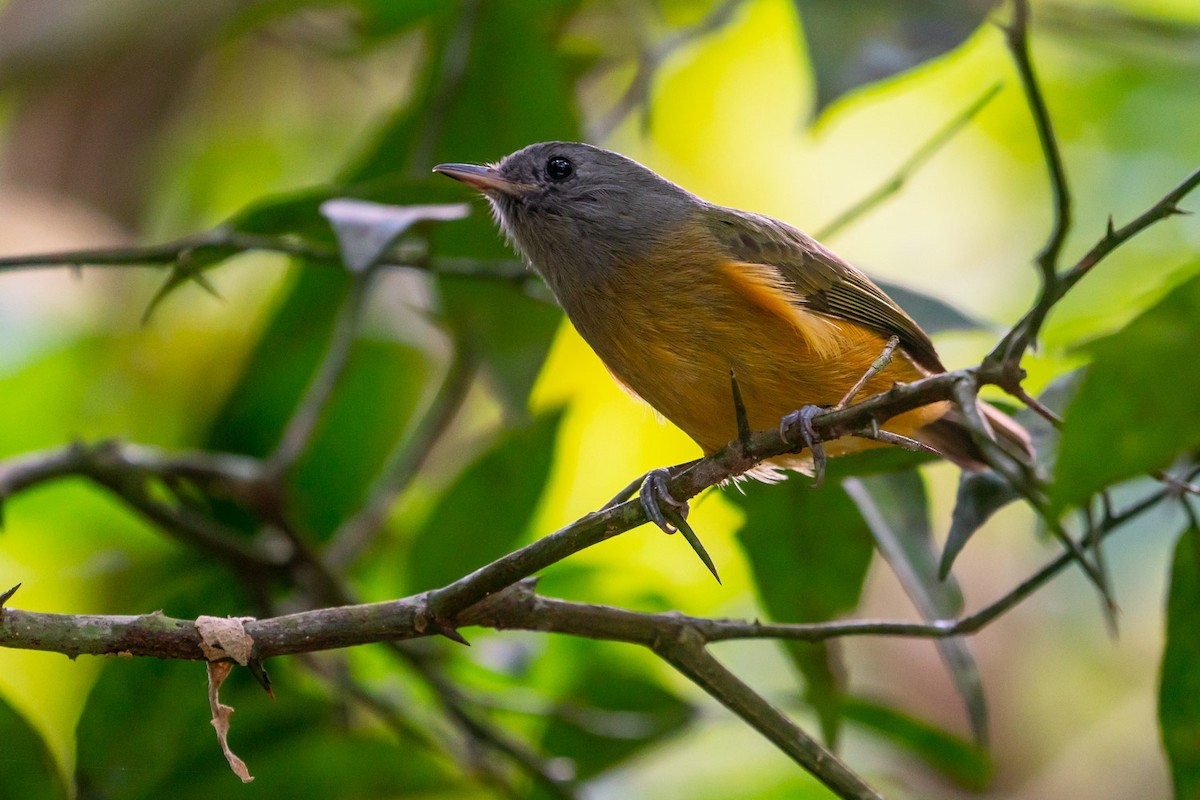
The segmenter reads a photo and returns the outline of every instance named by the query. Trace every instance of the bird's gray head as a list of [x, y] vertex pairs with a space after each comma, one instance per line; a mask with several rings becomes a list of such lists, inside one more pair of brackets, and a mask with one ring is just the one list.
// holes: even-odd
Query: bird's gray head
[[530, 145], [491, 165], [443, 164], [433, 170], [473, 186], [487, 196], [507, 237], [559, 294], [600, 280], [662, 242], [682, 223], [700, 200], [636, 162], [621, 155], [586, 144], [566, 142], [549, 142]]

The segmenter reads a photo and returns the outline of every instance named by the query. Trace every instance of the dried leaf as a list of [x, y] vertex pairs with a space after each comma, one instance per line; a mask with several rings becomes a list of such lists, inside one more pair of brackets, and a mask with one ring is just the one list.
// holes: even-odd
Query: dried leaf
[[245, 783], [253, 781], [246, 765], [229, 747], [227, 739], [233, 707], [222, 704], [219, 699], [219, 689], [233, 668], [232, 664], [226, 661], [217, 662], [209, 661], [207, 665], [208, 669], [208, 695], [212, 716], [211, 723], [216, 731], [223, 752], [233, 772]]
[[232, 659], [243, 667], [248, 664], [254, 642], [244, 628], [244, 622], [253, 621], [253, 617], [224, 618], [208, 616], [201, 616], [196, 619], [196, 626], [201, 638], [201, 648], [209, 662]]

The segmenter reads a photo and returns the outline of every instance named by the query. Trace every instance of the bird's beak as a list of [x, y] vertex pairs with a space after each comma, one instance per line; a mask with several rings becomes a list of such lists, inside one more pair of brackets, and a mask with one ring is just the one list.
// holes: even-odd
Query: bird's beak
[[462, 182], [484, 193], [498, 193], [514, 197], [520, 197], [535, 189], [532, 185], [508, 180], [493, 168], [489, 166], [455, 163], [435, 165], [433, 171]]

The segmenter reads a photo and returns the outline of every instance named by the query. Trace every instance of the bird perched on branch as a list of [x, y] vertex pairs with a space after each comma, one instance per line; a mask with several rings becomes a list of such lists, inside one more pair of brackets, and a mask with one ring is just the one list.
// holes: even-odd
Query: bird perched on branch
[[[930, 340], [918, 324], [864, 274], [797, 228], [764, 216], [708, 203], [625, 156], [585, 144], [549, 141], [528, 146], [491, 165], [441, 164], [434, 170], [471, 186], [486, 195], [506, 236], [548, 284], [572, 322], [618, 382], [688, 434], [709, 455], [738, 436], [738, 421], [729, 386], [733, 371], [752, 430], [774, 428], [800, 408], [833, 406], [867, 373], [893, 336], [899, 346], [889, 365], [872, 373], [861, 391], [865, 396], [883, 391], [895, 383], [946, 371]], [[884, 425], [886, 431], [921, 442], [964, 468], [982, 469], [984, 459], [956, 407], [942, 401], [895, 416]], [[978, 405], [1000, 444], [1019, 459], [1033, 454], [1027, 432], [992, 406]], [[753, 475], [770, 478], [771, 470], [811, 468], [813, 446], [800, 453], [777, 457]], [[824, 444], [826, 453], [837, 456], [880, 444], [860, 438], [845, 438]]]

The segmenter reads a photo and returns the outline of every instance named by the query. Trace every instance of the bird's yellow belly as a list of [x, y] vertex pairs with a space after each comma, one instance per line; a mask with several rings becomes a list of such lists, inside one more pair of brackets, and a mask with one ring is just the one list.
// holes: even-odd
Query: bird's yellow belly
[[[887, 339], [880, 334], [845, 321], [820, 322], [837, 326], [819, 349], [788, 316], [771, 312], [741, 287], [725, 280], [672, 287], [670, 277], [659, 275], [653, 291], [631, 295], [627, 284], [616, 297], [600, 291], [590, 298], [588, 313], [571, 315], [577, 328], [620, 382], [695, 440], [709, 454], [738, 436], [729, 371], [736, 375], [752, 429], [775, 429], [784, 416], [806, 405], [835, 405], [880, 355]], [[923, 374], [899, 351], [889, 367], [868, 381], [858, 399], [888, 389], [894, 382], [915, 380]], [[888, 422], [886, 429], [905, 435], [945, 413], [943, 408], [933, 406], [906, 413]], [[859, 450], [876, 444], [862, 439], [845, 439], [827, 446], [831, 455]], [[638, 295], [636, 305], [619, 301]]]

